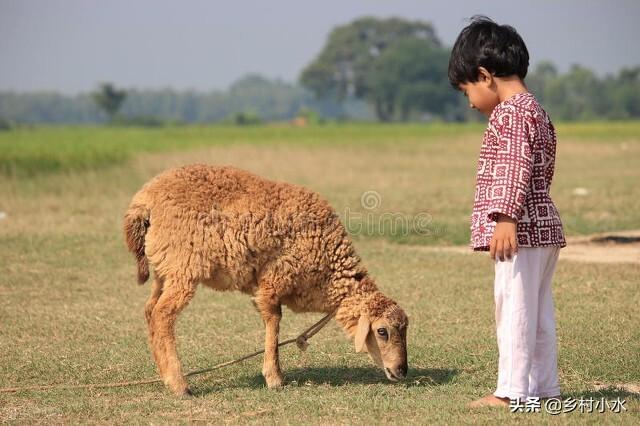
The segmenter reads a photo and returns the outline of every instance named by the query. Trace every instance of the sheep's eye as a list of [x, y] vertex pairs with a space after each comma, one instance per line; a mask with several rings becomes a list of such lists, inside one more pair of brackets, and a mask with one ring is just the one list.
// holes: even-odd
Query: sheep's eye
[[388, 335], [387, 330], [384, 328], [379, 328], [378, 330], [377, 328], [377, 333], [381, 336], [386, 338]]

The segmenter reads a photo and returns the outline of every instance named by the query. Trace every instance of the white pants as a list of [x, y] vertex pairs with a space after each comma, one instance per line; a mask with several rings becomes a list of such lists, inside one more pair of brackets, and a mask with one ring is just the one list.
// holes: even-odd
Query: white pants
[[552, 279], [559, 253], [559, 247], [536, 247], [532, 248], [520, 248], [511, 260], [495, 262], [495, 281], [494, 286], [496, 310], [495, 312], [499, 353], [499, 368], [497, 388], [494, 395], [498, 397], [507, 397], [511, 399], [533, 397], [548, 397], [560, 395], [557, 368], [557, 347], [554, 309], [551, 286]]

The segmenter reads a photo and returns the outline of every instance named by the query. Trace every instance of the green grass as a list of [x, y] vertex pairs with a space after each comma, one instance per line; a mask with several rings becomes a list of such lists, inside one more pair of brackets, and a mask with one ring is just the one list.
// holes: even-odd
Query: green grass
[[640, 122], [636, 121], [627, 121], [611, 122], [603, 121], [601, 122], [567, 123], [560, 123], [557, 127], [560, 138], [595, 140], [601, 142], [639, 141], [640, 137]]
[[397, 138], [418, 138], [455, 135], [471, 132], [478, 132], [481, 128], [476, 124], [449, 126], [442, 124], [427, 126], [409, 126], [361, 124], [357, 125], [331, 125], [302, 129], [285, 126], [251, 127], [205, 126], [151, 128], [109, 127], [49, 127], [17, 129], [0, 133], [0, 174], [11, 176], [30, 176], [55, 172], [72, 172], [106, 167], [121, 164], [137, 153], [148, 152], [174, 151], [209, 145], [221, 145], [238, 143], [259, 144], [292, 141], [308, 144], [321, 143], [342, 143], [388, 141]]
[[[0, 135], [0, 156], [11, 172], [0, 174], [0, 210], [7, 214], [0, 224], [0, 387], [58, 383], [96, 383], [154, 377], [155, 369], [147, 347], [142, 308], [150, 287], [135, 285], [135, 265], [121, 238], [121, 218], [130, 198], [143, 182], [164, 168], [196, 161], [240, 166], [269, 177], [304, 184], [322, 193], [355, 230], [363, 223], [374, 223], [371, 233], [362, 228], [353, 236], [358, 251], [384, 291], [398, 300], [410, 316], [409, 347], [410, 374], [406, 383], [392, 384], [359, 353], [333, 322], [312, 340], [311, 347], [304, 355], [291, 346], [281, 351], [287, 386], [278, 392], [264, 388], [259, 358], [190, 380], [195, 399], [177, 400], [159, 384], [115, 389], [53, 391], [0, 394], [0, 421], [27, 423], [191, 423], [438, 423], [442, 424], [515, 422], [606, 423], [634, 424], [640, 420], [639, 395], [617, 390], [594, 392], [593, 383], [640, 383], [640, 321], [636, 313], [640, 301], [638, 264], [608, 265], [560, 262], [554, 284], [559, 335], [561, 383], [565, 397], [626, 398], [626, 414], [510, 414], [503, 410], [468, 410], [464, 404], [492, 390], [496, 379], [497, 354], [493, 326], [492, 267], [486, 256], [451, 253], [423, 246], [466, 242], [476, 158], [483, 127], [345, 125], [304, 129], [276, 128], [237, 128], [106, 129], [78, 128], [21, 130]], [[570, 234], [637, 228], [640, 221], [638, 124], [615, 124], [610, 136], [603, 123], [559, 126], [560, 140], [554, 195]], [[246, 296], [200, 289], [178, 324], [179, 350], [186, 370], [203, 368], [261, 348], [263, 335], [260, 319]], [[287, 339], [318, 319], [318, 315], [297, 315], [285, 310], [281, 336]], [[13, 159], [33, 159], [36, 152], [54, 153], [61, 147], [58, 166], [41, 170], [38, 162], [25, 168]], [[380, 206], [370, 210], [360, 204], [366, 190], [380, 195]], [[426, 233], [417, 232], [408, 220], [427, 212]], [[383, 219], [391, 213], [407, 219], [407, 228], [395, 228]], [[119, 161], [101, 159], [100, 149], [110, 152], [127, 151]], [[575, 187], [588, 188], [588, 196], [573, 196]]]
[[[301, 129], [284, 126], [252, 127], [199, 126], [154, 128], [108, 127], [46, 127], [17, 129], [0, 133], [0, 174], [26, 176], [56, 172], [69, 172], [100, 168], [121, 164], [139, 152], [156, 152], [181, 150], [201, 146], [239, 143], [262, 144], [272, 142], [294, 141], [298, 144], [305, 143], [371, 143], [419, 139], [446, 138], [474, 134], [480, 136], [484, 125], [475, 123], [454, 125], [440, 123], [427, 125], [415, 125], [337, 124]], [[597, 122], [563, 124], [559, 126], [560, 137], [601, 142], [637, 141], [640, 136], [640, 124], [636, 122]]]

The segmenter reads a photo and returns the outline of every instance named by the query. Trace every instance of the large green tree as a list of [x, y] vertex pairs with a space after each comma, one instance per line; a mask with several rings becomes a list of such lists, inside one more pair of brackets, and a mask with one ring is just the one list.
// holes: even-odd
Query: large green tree
[[349, 24], [335, 28], [331, 33], [325, 46], [316, 59], [303, 70], [300, 77], [301, 84], [311, 90], [319, 97], [334, 97], [341, 100], [349, 96], [366, 100], [371, 88], [369, 75], [376, 65], [379, 57], [402, 41], [409, 39], [417, 39], [436, 48], [441, 47], [441, 43], [430, 24], [418, 21], [408, 21], [396, 18], [386, 19], [379, 19], [371, 17], [365, 17], [354, 21]]
[[126, 97], [128, 93], [124, 90], [119, 90], [111, 83], [101, 83], [98, 90], [91, 94], [93, 100], [109, 117], [113, 123], [115, 117]]
[[423, 39], [410, 38], [399, 41], [385, 51], [373, 62], [371, 70], [367, 73], [367, 99], [374, 106], [378, 118], [384, 121], [389, 121], [398, 116], [405, 122], [415, 112], [437, 115], [446, 115], [451, 119], [455, 109], [459, 108], [459, 96], [449, 85], [447, 74], [449, 51]]

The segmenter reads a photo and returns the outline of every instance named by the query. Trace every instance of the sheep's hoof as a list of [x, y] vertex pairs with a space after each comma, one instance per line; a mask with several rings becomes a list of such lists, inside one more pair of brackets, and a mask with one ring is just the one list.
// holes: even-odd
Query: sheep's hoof
[[269, 389], [278, 389], [283, 388], [284, 384], [284, 380], [280, 379], [278, 380], [267, 382], [267, 385]]
[[192, 392], [187, 388], [178, 395], [180, 399], [185, 400], [191, 399], [194, 396]]
[[167, 385], [172, 392], [180, 399], [188, 399], [192, 397], [193, 395], [188, 386], [189, 385], [183, 384], [167, 384]]
[[271, 389], [275, 389], [282, 388], [284, 384], [284, 382], [283, 378], [281, 374], [264, 374], [264, 377], [268, 388]]

